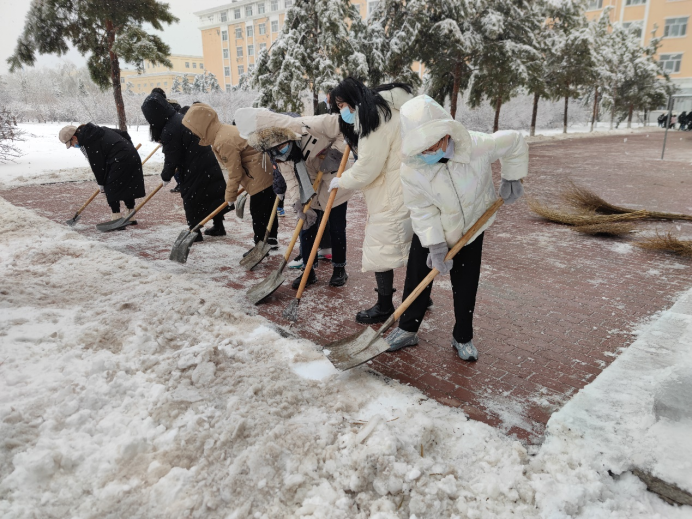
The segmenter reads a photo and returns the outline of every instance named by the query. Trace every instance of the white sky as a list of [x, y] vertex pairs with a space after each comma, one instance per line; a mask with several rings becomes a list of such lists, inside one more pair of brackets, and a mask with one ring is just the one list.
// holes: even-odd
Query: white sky
[[[198, 19], [191, 13], [226, 3], [230, 0], [167, 0], [173, 14], [179, 18], [180, 22], [166, 28], [160, 35], [171, 48], [173, 54], [183, 54], [202, 55], [202, 46], [200, 32], [197, 27]], [[25, 17], [30, 5], [30, 0], [0, 0], [0, 65], [0, 75], [9, 72], [6, 60], [13, 52], [18, 38], [23, 29]], [[79, 66], [84, 65], [86, 61], [79, 53], [74, 50], [59, 58], [53, 55], [40, 56], [37, 61], [37, 67], [53, 66], [63, 60], [68, 60]]]

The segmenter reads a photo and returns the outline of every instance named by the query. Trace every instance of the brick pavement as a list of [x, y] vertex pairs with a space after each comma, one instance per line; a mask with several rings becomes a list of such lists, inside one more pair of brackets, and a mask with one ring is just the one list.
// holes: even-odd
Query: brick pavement
[[[641, 321], [670, 306], [678, 294], [692, 286], [691, 261], [669, 255], [635, 249], [625, 239], [607, 239], [582, 236], [530, 214], [524, 202], [502, 208], [495, 225], [486, 233], [483, 267], [475, 317], [476, 343], [480, 353], [479, 361], [470, 365], [459, 360], [450, 345], [453, 316], [450, 281], [439, 278], [433, 289], [434, 306], [421, 327], [419, 346], [379, 357], [366, 366], [378, 373], [419, 388], [427, 395], [528, 442], [539, 442], [547, 420], [568, 398], [598, 375], [633, 339], [632, 333]], [[692, 213], [692, 134], [670, 133], [666, 161], [659, 161], [663, 133], [655, 130], [646, 134], [542, 142], [531, 145], [530, 176], [525, 185], [529, 195], [552, 201], [568, 178], [589, 187], [611, 202], [668, 211]], [[193, 246], [187, 266], [166, 266], [171, 243], [184, 224], [181, 200], [167, 191], [154, 197], [139, 217], [140, 224], [118, 233], [99, 234], [92, 225], [109, 217], [106, 203], [99, 199], [86, 212], [75, 230], [123, 251], [149, 259], [178, 272], [198, 273], [239, 291], [264, 278], [281, 260], [275, 254], [249, 274], [236, 266], [242, 252], [250, 246], [250, 225], [230, 215], [228, 225], [232, 235]], [[359, 272], [365, 209], [361, 195], [357, 195], [349, 204], [349, 283], [341, 289], [325, 286], [332, 269], [322, 262], [318, 270], [319, 283], [306, 291], [300, 307], [301, 321], [290, 330], [321, 345], [363, 329], [352, 320], [355, 312], [375, 302], [374, 275]], [[28, 207], [53, 220], [63, 223], [92, 191], [95, 184], [82, 182], [23, 187], [2, 191], [0, 195], [15, 204]], [[295, 295], [287, 283], [255, 310], [280, 326], [289, 327], [280, 314]], [[678, 231], [692, 237], [691, 223], [648, 223], [644, 227]], [[284, 245], [289, 240], [288, 217], [279, 235]], [[395, 286], [402, 290], [404, 271], [395, 274]], [[147, 178], [148, 190], [157, 183], [155, 178]], [[242, 293], [228, 293], [242, 301]]]

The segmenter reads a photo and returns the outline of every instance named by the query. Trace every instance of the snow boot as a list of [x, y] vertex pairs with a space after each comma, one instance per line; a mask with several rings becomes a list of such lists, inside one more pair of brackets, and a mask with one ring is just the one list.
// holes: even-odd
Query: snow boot
[[288, 263], [288, 268], [293, 269], [302, 269], [304, 265], [303, 260], [301, 255], [300, 255], [295, 258], [295, 259]]
[[224, 226], [222, 221], [219, 223], [215, 222], [211, 228], [204, 231], [204, 234], [208, 236], [224, 236], [227, 234]]
[[334, 267], [332, 276], [329, 282], [329, 285], [335, 287], [340, 287], [346, 284], [346, 282], [348, 279], [348, 275], [345, 270], [345, 267]]
[[202, 242], [203, 240], [203, 236], [201, 230], [196, 231], [197, 235], [193, 243]]
[[455, 348], [457, 352], [460, 359], [467, 361], [477, 361], [478, 357], [478, 352], [473, 343], [472, 340], [468, 342], [461, 344], [453, 338], [451, 343], [453, 348]]
[[[317, 280], [314, 268], [311, 270], [307, 280], [306, 287], [316, 283]], [[298, 290], [303, 276], [302, 271], [300, 276], [299, 276], [293, 281], [292, 286], [293, 289]]]
[[268, 238], [267, 240], [267, 244], [270, 245], [270, 250], [274, 251], [279, 249], [278, 242], [276, 238]]
[[409, 346], [414, 346], [418, 344], [418, 337], [416, 332], [409, 332], [397, 327], [384, 339], [390, 346], [387, 352], [393, 352]]
[[356, 316], [356, 322], [363, 324], [374, 324], [384, 322], [393, 314], [394, 310], [392, 299], [395, 290], [393, 287], [393, 270], [383, 272], [376, 272], [375, 275], [378, 287], [375, 291], [378, 293], [378, 301], [374, 306], [368, 309], [358, 312]]
[[176, 184], [176, 186], [169, 191], [172, 193], [180, 193], [180, 184]]

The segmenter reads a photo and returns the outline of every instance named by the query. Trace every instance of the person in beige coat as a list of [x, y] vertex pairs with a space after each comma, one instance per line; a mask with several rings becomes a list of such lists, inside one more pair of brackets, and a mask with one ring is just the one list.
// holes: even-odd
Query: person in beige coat
[[363, 245], [362, 268], [363, 272], [374, 272], [377, 284], [378, 301], [374, 306], [356, 314], [356, 321], [363, 324], [383, 322], [393, 313], [393, 269], [405, 266], [413, 233], [409, 211], [404, 203], [400, 178], [401, 152], [400, 119], [399, 108], [412, 97], [410, 85], [401, 84], [382, 85], [372, 90], [353, 78], [347, 78], [329, 93], [332, 112], [340, 114], [340, 129], [357, 157], [354, 166], [339, 179], [332, 180], [330, 188], [361, 190], [364, 195], [368, 213]]
[[[271, 165], [263, 159], [262, 154], [247, 143], [235, 126], [221, 123], [215, 110], [208, 105], [201, 103], [197, 103], [192, 105], [183, 118], [183, 125], [198, 137], [202, 146], [211, 145], [218, 160], [228, 173], [228, 178], [226, 186], [225, 199], [229, 206], [233, 206], [236, 200], [239, 187], [243, 187], [250, 197], [250, 210], [252, 219], [255, 244], [263, 240], [270, 219], [275, 197], [272, 187], [273, 177]], [[278, 222], [275, 218], [268, 240], [273, 249], [277, 249]]]

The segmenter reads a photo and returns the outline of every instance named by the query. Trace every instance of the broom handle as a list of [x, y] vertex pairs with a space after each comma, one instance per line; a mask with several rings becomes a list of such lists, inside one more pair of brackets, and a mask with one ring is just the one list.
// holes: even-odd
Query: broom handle
[[[316, 258], [320, 243], [326, 227], [331, 210], [337, 194], [338, 188], [331, 191], [317, 234], [308, 261], [306, 265], [296, 297], [299, 301], [307, 284], [308, 277]], [[346, 166], [350, 153], [350, 146], [346, 145], [339, 168], [337, 173], [336, 178], [340, 178]]]
[[[445, 261], [451, 260], [468, 242], [479, 230], [497, 211], [502, 206], [504, 202], [503, 198], [498, 198], [490, 207], [462, 237], [446, 255]], [[426, 276], [416, 288], [402, 303], [395, 311], [393, 315], [390, 319], [392, 323], [400, 317], [439, 273], [438, 269], [433, 268], [430, 273]]]
[[155, 149], [146, 157], [142, 163], [143, 166], [154, 154], [161, 146], [161, 144], [158, 144]]
[[[304, 219], [300, 218], [299, 219], [290, 242], [285, 253], [284, 258], [285, 262], [289, 262], [288, 261], [302, 229], [304, 223]], [[322, 180], [323, 172], [319, 171], [316, 178], [315, 182], [313, 184], [313, 190], [316, 192]], [[304, 205], [303, 210], [304, 214], [308, 210], [312, 202], [312, 199]]]
[[[225, 208], [228, 207], [228, 203], [225, 202], [212, 212], [212, 213], [190, 230], [191, 233], [196, 231], [202, 227], [218, 214]], [[236, 196], [239, 196], [243, 191], [244, 193], [244, 188], [241, 187], [238, 191]]]

